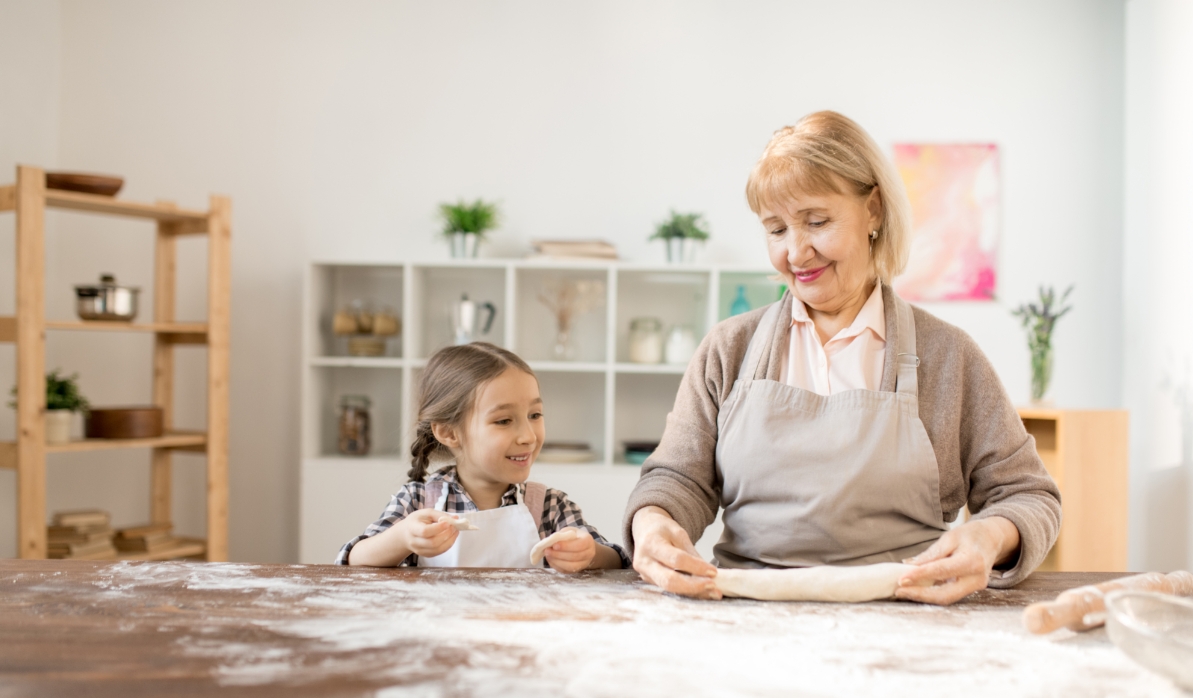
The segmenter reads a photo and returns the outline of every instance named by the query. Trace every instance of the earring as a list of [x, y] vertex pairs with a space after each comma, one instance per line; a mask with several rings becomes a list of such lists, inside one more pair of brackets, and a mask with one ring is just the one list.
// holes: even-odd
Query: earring
[[873, 248], [873, 244], [878, 235], [878, 231], [873, 229], [869, 237], [869, 241], [870, 239], [869, 245], [870, 253], [872, 256]]

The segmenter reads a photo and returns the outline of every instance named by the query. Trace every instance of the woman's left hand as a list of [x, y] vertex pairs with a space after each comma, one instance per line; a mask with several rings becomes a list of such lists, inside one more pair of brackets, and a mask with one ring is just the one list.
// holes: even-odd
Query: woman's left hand
[[544, 557], [552, 568], [560, 572], [570, 573], [587, 569], [592, 562], [596, 555], [596, 543], [587, 530], [581, 528], [577, 529], [583, 534], [574, 539], [558, 542], [545, 550]]
[[989, 576], [995, 565], [1008, 559], [1019, 549], [1020, 538], [1017, 527], [1006, 518], [994, 516], [988, 518], [970, 521], [945, 533], [931, 546], [918, 555], [903, 562], [918, 567], [902, 576], [895, 598], [939, 605], [949, 605], [976, 591], [986, 588]]

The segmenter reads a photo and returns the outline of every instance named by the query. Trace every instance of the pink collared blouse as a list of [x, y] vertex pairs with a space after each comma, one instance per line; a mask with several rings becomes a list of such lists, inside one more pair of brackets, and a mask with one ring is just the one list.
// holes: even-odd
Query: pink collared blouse
[[844, 391], [859, 389], [878, 391], [881, 384], [885, 349], [885, 318], [881, 284], [876, 284], [873, 291], [852, 323], [822, 346], [804, 303], [795, 298], [792, 304], [792, 326], [787, 361], [782, 365], [780, 381], [789, 385], [827, 396]]

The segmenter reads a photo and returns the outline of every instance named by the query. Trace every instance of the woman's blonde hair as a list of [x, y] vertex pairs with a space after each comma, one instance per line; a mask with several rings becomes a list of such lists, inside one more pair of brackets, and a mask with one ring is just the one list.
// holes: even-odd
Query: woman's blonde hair
[[852, 120], [836, 112], [820, 111], [805, 116], [794, 125], [777, 130], [751, 172], [746, 188], [748, 204], [756, 215], [764, 208], [780, 205], [796, 191], [817, 194], [850, 192], [864, 197], [877, 187], [882, 207], [882, 221], [872, 247], [871, 264], [875, 274], [886, 283], [903, 271], [909, 254], [911, 224], [910, 203], [899, 175], [868, 133]]
[[411, 450], [412, 466], [407, 475], [411, 481], [424, 481], [433, 457], [450, 455], [450, 451], [434, 437], [433, 424], [438, 423], [461, 425], [475, 403], [479, 388], [511, 368], [517, 369], [535, 378], [533, 370], [516, 354], [487, 342], [474, 342], [469, 344], [441, 349], [429, 359], [419, 382], [417, 391], [418, 415]]

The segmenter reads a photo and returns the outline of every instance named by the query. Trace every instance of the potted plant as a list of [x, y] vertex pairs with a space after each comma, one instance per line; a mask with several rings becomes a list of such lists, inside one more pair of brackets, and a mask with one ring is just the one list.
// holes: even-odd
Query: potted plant
[[1049, 388], [1053, 368], [1051, 339], [1056, 322], [1073, 308], [1064, 304], [1075, 287], [1071, 286], [1057, 300], [1054, 288], [1041, 286], [1039, 292], [1039, 304], [1033, 303], [1022, 304], [1012, 313], [1021, 319], [1023, 326], [1027, 331], [1029, 348], [1031, 355], [1031, 398], [1033, 402], [1042, 402]]
[[479, 244], [484, 238], [486, 232], [496, 227], [498, 222], [497, 204], [478, 199], [470, 204], [462, 200], [454, 204], [440, 204], [440, 213], [444, 223], [443, 235], [449, 240], [452, 258], [476, 258]]
[[[74, 374], [68, 377], [62, 377], [59, 370], [55, 369], [46, 375], [46, 411], [45, 434], [46, 442], [51, 444], [66, 443], [70, 441], [71, 424], [74, 412], [86, 412], [90, 407], [88, 400], [80, 393], [77, 383], [78, 375]], [[15, 408], [17, 404], [13, 402], [9, 405]], [[11, 392], [16, 397], [16, 388]]]
[[663, 222], [658, 224], [654, 233], [649, 239], [661, 239], [665, 241], [667, 248], [667, 260], [671, 263], [678, 263], [691, 261], [695, 248], [695, 242], [707, 240], [709, 236], [707, 225], [703, 219], [703, 215], [698, 213], [690, 213], [682, 214], [672, 210], [670, 218]]

